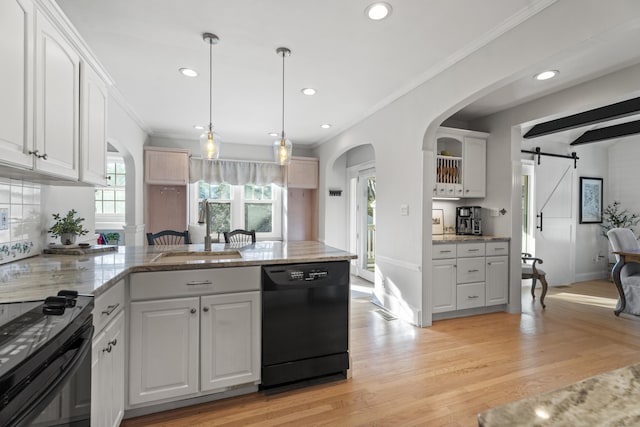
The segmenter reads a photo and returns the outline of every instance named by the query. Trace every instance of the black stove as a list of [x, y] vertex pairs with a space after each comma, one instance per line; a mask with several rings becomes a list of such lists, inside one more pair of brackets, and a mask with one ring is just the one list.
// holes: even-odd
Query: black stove
[[[82, 375], [83, 389], [87, 389], [86, 380], [90, 382], [91, 340], [93, 332], [92, 320], [93, 296], [78, 296], [76, 292], [62, 291], [57, 295], [44, 300], [12, 303], [0, 303], [0, 426], [43, 425], [89, 425], [90, 407], [83, 411], [68, 411], [60, 410], [60, 416], [54, 419], [38, 417], [65, 387], [69, 387], [78, 382], [75, 374]], [[53, 413], [47, 409], [47, 414]]]

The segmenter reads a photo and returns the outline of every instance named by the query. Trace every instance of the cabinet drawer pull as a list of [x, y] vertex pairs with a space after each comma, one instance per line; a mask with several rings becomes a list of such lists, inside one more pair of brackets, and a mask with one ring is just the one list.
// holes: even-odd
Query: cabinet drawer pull
[[115, 337], [113, 340], [108, 342], [109, 346], [113, 346], [117, 345], [117, 340]]
[[469, 252], [476, 252], [480, 250], [477, 248], [473, 248], [475, 249], [468, 249]]
[[185, 283], [189, 286], [200, 285], [210, 285], [213, 283], [209, 280], [203, 280], [201, 281], [194, 281]]
[[109, 342], [109, 345], [105, 348], [102, 349], [102, 352], [105, 352], [110, 353], [112, 350], [112, 346]]
[[478, 269], [474, 269], [472, 270], [468, 270], [468, 273], [479, 272], [479, 271]]
[[116, 305], [111, 305], [107, 306], [107, 309], [102, 311], [102, 314], [109, 316], [110, 315], [119, 307], [119, 303], [114, 304]]
[[476, 295], [471, 295], [473, 296], [468, 296], [468, 299], [476, 299], [480, 297]]
[[441, 250], [438, 252], [443, 253], [450, 253], [453, 251], [449, 250]]
[[493, 251], [503, 250], [507, 249], [503, 247], [497, 247], [493, 249], [495, 250]]

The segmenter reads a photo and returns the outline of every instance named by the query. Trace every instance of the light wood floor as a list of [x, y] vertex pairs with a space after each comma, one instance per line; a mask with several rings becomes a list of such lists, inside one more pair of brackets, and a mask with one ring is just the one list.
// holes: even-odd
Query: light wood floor
[[258, 393], [125, 421], [124, 426], [145, 426], [284, 425], [301, 426], [324, 425], [351, 426], [365, 425], [386, 426], [477, 426], [477, 413], [499, 405], [567, 385], [591, 376], [640, 361], [640, 319], [629, 315], [613, 316], [616, 294], [612, 282], [593, 281], [550, 289], [546, 299], [547, 310], [542, 310], [538, 302], [532, 303], [528, 288], [523, 288], [523, 313], [519, 315], [501, 313], [435, 322], [430, 328], [416, 328], [397, 320], [387, 321], [375, 312], [376, 308], [364, 299], [352, 299], [352, 341], [353, 375], [351, 379], [267, 397]]

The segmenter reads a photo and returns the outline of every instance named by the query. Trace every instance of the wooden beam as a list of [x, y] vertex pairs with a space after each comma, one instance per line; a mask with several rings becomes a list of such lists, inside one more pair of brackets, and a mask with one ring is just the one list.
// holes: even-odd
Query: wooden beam
[[584, 133], [569, 145], [577, 145], [591, 143], [635, 134], [640, 133], [640, 121], [627, 122], [627, 123], [591, 130]]
[[533, 138], [568, 130], [588, 125], [595, 124], [618, 118], [625, 117], [636, 114], [640, 112], [640, 97], [601, 107], [565, 117], [537, 124], [530, 129], [524, 136], [525, 139]]

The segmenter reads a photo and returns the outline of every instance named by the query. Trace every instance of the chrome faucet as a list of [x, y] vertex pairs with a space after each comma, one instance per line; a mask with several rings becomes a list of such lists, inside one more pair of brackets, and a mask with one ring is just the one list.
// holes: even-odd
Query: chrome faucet
[[211, 222], [209, 208], [209, 204], [208, 199], [204, 199], [203, 202], [204, 203], [205, 221], [206, 225], [204, 241], [204, 251], [211, 251], [211, 235], [210, 237], [211, 229]]

